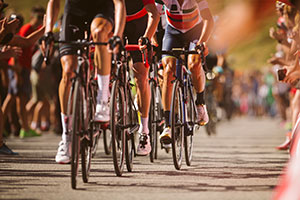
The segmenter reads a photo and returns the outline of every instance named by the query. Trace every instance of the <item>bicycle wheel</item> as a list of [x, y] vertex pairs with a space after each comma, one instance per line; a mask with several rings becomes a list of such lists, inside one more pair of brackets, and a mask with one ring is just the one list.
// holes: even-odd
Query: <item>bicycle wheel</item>
[[116, 80], [113, 84], [112, 90], [112, 94], [110, 104], [110, 113], [111, 119], [110, 124], [112, 140], [112, 154], [114, 166], [114, 169], [117, 176], [121, 176], [123, 171], [124, 166], [125, 152], [125, 133], [124, 129], [125, 121], [125, 103], [123, 86], [119, 85], [119, 80]]
[[80, 81], [78, 78], [75, 83], [73, 96], [72, 119], [72, 128], [71, 132], [72, 136], [72, 145], [71, 172], [71, 184], [73, 189], [76, 189], [76, 180], [78, 173], [79, 158], [80, 146], [80, 136], [82, 129], [82, 101], [80, 91], [81, 86]]
[[112, 138], [110, 129], [104, 129], [103, 132], [103, 136], [104, 150], [106, 155], [110, 155], [112, 151]]
[[151, 93], [151, 97], [149, 113], [149, 123], [148, 123], [150, 139], [151, 146], [150, 159], [151, 162], [154, 162], [155, 156], [155, 154], [157, 158], [157, 116], [158, 118], [157, 113], [158, 115], [156, 108], [156, 90], [155, 83], [153, 82], [150, 83]]
[[[81, 87], [82, 101], [83, 109], [83, 136], [84, 136], [81, 140], [81, 158], [82, 174], [83, 182], [86, 183], [88, 182], [91, 166], [91, 162], [93, 146], [93, 137], [94, 133], [96, 130], [94, 126], [95, 125], [93, 122], [95, 106], [96, 105], [95, 100], [93, 103], [93, 97], [92, 90], [87, 90], [83, 87]], [[88, 91], [88, 93], [85, 92]]]
[[192, 94], [192, 88], [188, 87], [187, 90], [187, 96], [185, 109], [186, 117], [186, 121], [184, 129], [185, 129], [184, 134], [184, 140], [185, 158], [186, 163], [189, 167], [191, 165], [193, 148], [193, 136], [195, 128], [195, 122], [196, 110]]
[[182, 94], [182, 90], [180, 86], [180, 82], [179, 81], [175, 81], [173, 85], [172, 97], [171, 106], [171, 128], [172, 146], [172, 150], [173, 162], [176, 169], [178, 170], [181, 168], [183, 153], [184, 128], [183, 125], [183, 107]]
[[127, 111], [126, 120], [127, 124], [129, 124], [131, 128], [125, 132], [126, 139], [125, 148], [125, 154], [127, 171], [130, 172], [132, 172], [133, 168], [133, 158], [135, 154], [135, 141], [134, 132], [130, 132], [130, 130], [135, 128], [138, 129], [138, 118], [137, 111], [133, 103], [131, 92], [131, 89], [128, 85], [127, 90]]
[[154, 159], [157, 159], [158, 157], [158, 144], [159, 144], [158, 140], [159, 136], [162, 132], [164, 127], [163, 110], [161, 94], [161, 90], [159, 86], [157, 86], [156, 89], [156, 100], [155, 98], [156, 104], [155, 103], [156, 107], [155, 106], [156, 113], [156, 117], [157, 121], [156, 126], [156, 130], [157, 134], [153, 136], [155, 137], [154, 140], [156, 141], [155, 146]]

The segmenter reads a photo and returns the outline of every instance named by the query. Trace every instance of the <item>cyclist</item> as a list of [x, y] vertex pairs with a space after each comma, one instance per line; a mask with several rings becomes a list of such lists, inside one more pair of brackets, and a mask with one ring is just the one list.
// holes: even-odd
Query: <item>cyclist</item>
[[[85, 22], [91, 24], [90, 29], [92, 35], [95, 42], [107, 42], [112, 35], [114, 35], [112, 39], [114, 41], [121, 41], [120, 38], [122, 35], [125, 24], [125, 19], [126, 13], [124, 0], [100, 0], [96, 1], [92, 0], [66, 0], [64, 13], [62, 23], [62, 28], [60, 34], [60, 40], [65, 41], [72, 41], [84, 38], [84, 30], [87, 28]], [[60, 46], [60, 53], [63, 70], [62, 79], [60, 83], [59, 89], [60, 103], [62, 112], [61, 116], [63, 132], [62, 135], [62, 140], [59, 144], [58, 151], [56, 157], [56, 162], [62, 164], [70, 162], [70, 140], [66, 133], [67, 133], [67, 125], [66, 120], [69, 116], [66, 116], [68, 97], [71, 84], [71, 79], [74, 75], [73, 72], [77, 65], [76, 48], [66, 44]], [[109, 94], [102, 91], [108, 91], [107, 77], [110, 73], [110, 66], [111, 64], [110, 55], [105, 46], [97, 46], [95, 49], [95, 64], [99, 69], [98, 82], [101, 96], [97, 96], [97, 101], [102, 104], [96, 108], [98, 112], [95, 120], [101, 120], [103, 111], [106, 112], [106, 107], [102, 108], [103, 102], [107, 102], [108, 97], [103, 95]], [[52, 29], [58, 16], [60, 4], [60, 0], [48, 0], [47, 17], [45, 33], [46, 41], [52, 34]], [[42, 47], [44, 49], [45, 42]], [[114, 28], [114, 33], [111, 32]]]
[[[167, 51], [172, 50], [172, 48], [181, 48], [188, 44], [190, 49], [196, 49], [200, 44], [204, 44], [206, 53], [207, 56], [208, 51], [205, 45], [209, 38], [212, 32], [214, 24], [214, 21], [206, 0], [157, 0], [157, 5], [160, 6], [164, 5], [165, 11], [165, 15], [167, 19], [167, 24], [164, 37], [162, 50]], [[164, 109], [165, 127], [160, 137], [161, 142], [164, 144], [171, 144], [171, 132], [169, 119], [170, 113], [170, 108], [172, 92], [172, 81], [174, 78], [174, 74], [176, 67], [176, 61], [175, 57], [168, 55], [164, 55], [162, 61], [164, 68], [164, 77], [162, 89], [162, 101]], [[205, 79], [205, 75], [201, 65], [200, 55], [190, 55], [188, 59], [189, 68], [192, 73], [192, 79], [194, 87], [197, 93], [196, 102], [198, 115], [197, 120], [200, 125], [204, 125], [209, 121], [204, 99]]]
[[[126, 6], [127, 17], [126, 18], [126, 25], [124, 33], [124, 36], [127, 37], [129, 44], [133, 44], [138, 42], [143, 47], [141, 48], [150, 50], [151, 45], [150, 41], [156, 31], [160, 16], [155, 5], [154, 0], [125, 0]], [[140, 141], [137, 150], [137, 155], [146, 155], [150, 153], [151, 147], [148, 134], [149, 134], [148, 123], [148, 115], [149, 111], [151, 94], [150, 89], [148, 78], [148, 68], [143, 64], [142, 55], [140, 52], [130, 52], [131, 56], [133, 60], [133, 70], [137, 87], [137, 97], [139, 110], [141, 114], [141, 122], [139, 131], [140, 137]], [[150, 56], [151, 52], [148, 52]]]

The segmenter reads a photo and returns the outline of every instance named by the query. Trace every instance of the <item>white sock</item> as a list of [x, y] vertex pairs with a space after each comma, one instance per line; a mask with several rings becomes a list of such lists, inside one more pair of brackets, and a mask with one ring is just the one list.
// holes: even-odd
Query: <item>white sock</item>
[[37, 123], [33, 121], [31, 123], [31, 129], [35, 129], [33, 130], [37, 129]]
[[98, 85], [99, 88], [97, 98], [97, 102], [99, 103], [100, 101], [107, 102], [108, 102], [109, 94], [109, 89], [110, 75], [99, 75], [98, 73], [97, 77]]
[[141, 117], [140, 131], [138, 132], [143, 133], [149, 134], [148, 123], [148, 116], [147, 118], [143, 118]]
[[61, 112], [61, 116], [62, 128], [62, 141], [66, 142], [67, 140], [67, 133], [66, 135], [67, 131], [67, 124], [65, 118], [68, 116], [66, 115], [62, 113]]

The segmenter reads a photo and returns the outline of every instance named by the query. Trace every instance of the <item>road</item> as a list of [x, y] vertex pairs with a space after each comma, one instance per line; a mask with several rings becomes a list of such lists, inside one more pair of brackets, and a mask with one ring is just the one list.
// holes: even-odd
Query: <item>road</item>
[[220, 199], [225, 200], [244, 199], [271, 199], [272, 191], [276, 185], [288, 158], [287, 152], [280, 152], [273, 148], [284, 140], [284, 130], [279, 127], [279, 120], [263, 118], [258, 119], [248, 118], [241, 118], [219, 124], [217, 136], [208, 137], [202, 128], [194, 137], [194, 154], [192, 166], [188, 168], [185, 164], [180, 171], [175, 170], [172, 162], [171, 153], [167, 154], [162, 150], [158, 153], [159, 158], [154, 164], [150, 163], [149, 157], [136, 157], [134, 163], [134, 171], [130, 173], [126, 172], [122, 177], [115, 177], [111, 157], [104, 154], [102, 140], [97, 156], [93, 159], [90, 183], [84, 184], [80, 177], [77, 190], [72, 190], [70, 182], [70, 166], [55, 164], [54, 159], [60, 138], [52, 133], [46, 133], [42, 137], [25, 139], [11, 138], [7, 140], [7, 144], [20, 154], [14, 157], [0, 156], [0, 199], [20, 199], [24, 200], [43, 199], [90, 199], [104, 199], [157, 200], [178, 199], [182, 200], [193, 199]]

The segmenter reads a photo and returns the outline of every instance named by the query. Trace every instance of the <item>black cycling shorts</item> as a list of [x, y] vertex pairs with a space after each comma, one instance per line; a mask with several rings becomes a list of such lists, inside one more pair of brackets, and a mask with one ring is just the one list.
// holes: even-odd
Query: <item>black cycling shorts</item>
[[[127, 22], [126, 23], [125, 29], [124, 31], [124, 35], [127, 39], [128, 40], [128, 44], [138, 44], [138, 42], [139, 38], [143, 36], [146, 30], [147, 26], [148, 19], [148, 15], [146, 15], [140, 18]], [[142, 62], [142, 55], [140, 51], [131, 51], [130, 54], [133, 60], [133, 63]]]
[[[174, 28], [169, 25], [166, 26], [165, 35], [164, 33], [162, 48], [163, 51], [169, 51], [173, 49], [174, 48], [184, 48], [182, 47], [188, 46], [189, 48], [189, 50], [194, 50], [197, 43], [200, 37], [201, 31], [202, 33], [202, 28], [203, 24], [201, 23], [185, 33], [183, 33], [178, 30]], [[163, 55], [163, 57], [165, 56], [167, 55]]]
[[[92, 22], [94, 18], [103, 18], [108, 20], [113, 26], [114, 28], [114, 5], [112, 1], [107, 6], [103, 6], [98, 8], [96, 12], [92, 12], [87, 15], [81, 16], [83, 15], [77, 15], [73, 13], [69, 12], [65, 12], [63, 16], [62, 23], [61, 32], [60, 30], [59, 40], [62, 41], [76, 41], [79, 39], [84, 39], [84, 32], [87, 30], [89, 34], [90, 31], [90, 25]], [[66, 44], [61, 44], [59, 48], [60, 56], [69, 55], [74, 55], [77, 53], [77, 49], [74, 46]]]

